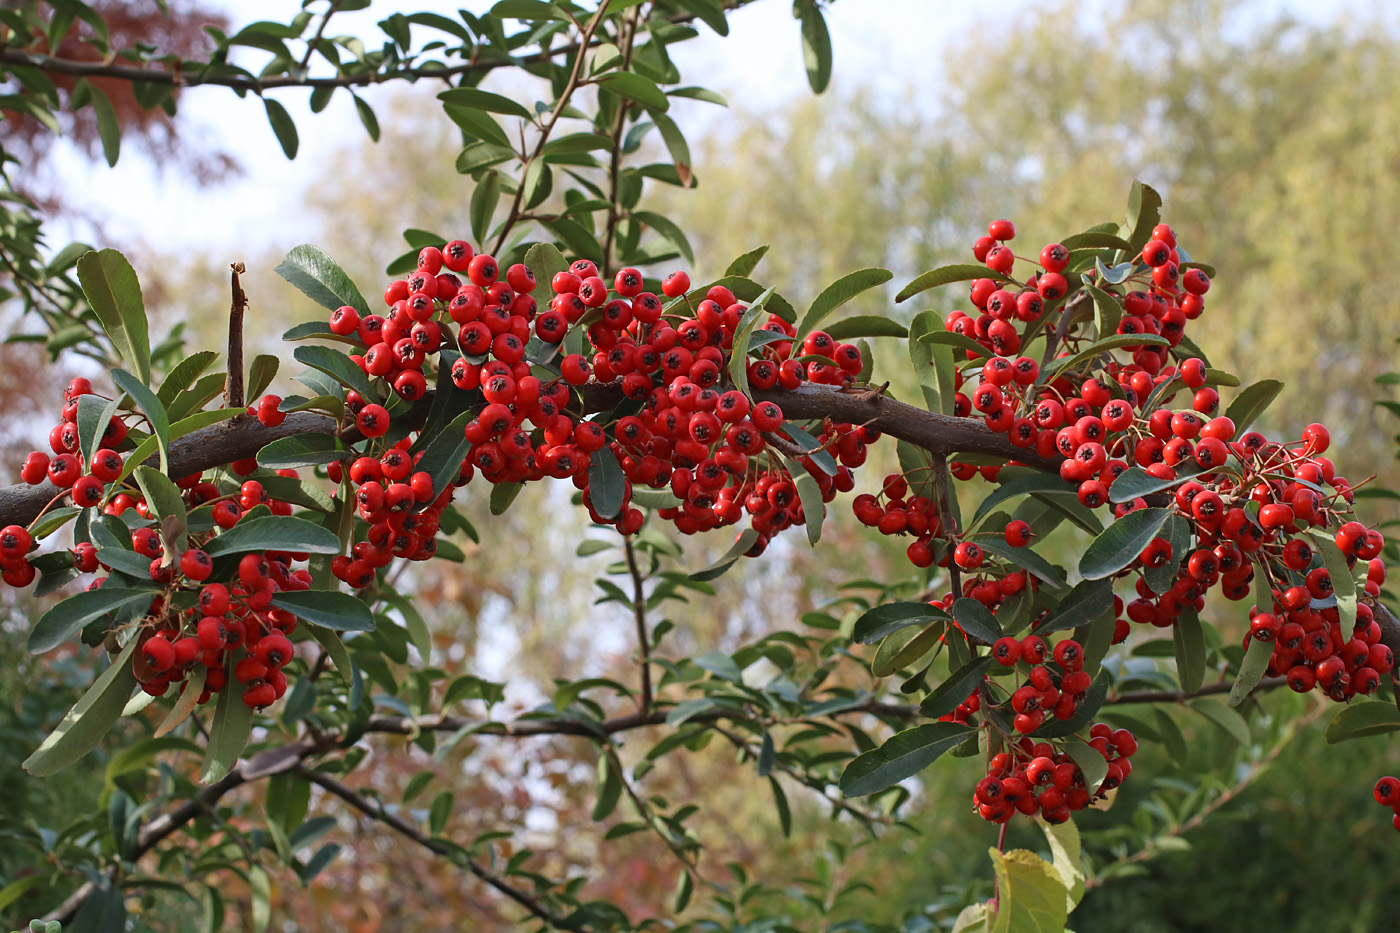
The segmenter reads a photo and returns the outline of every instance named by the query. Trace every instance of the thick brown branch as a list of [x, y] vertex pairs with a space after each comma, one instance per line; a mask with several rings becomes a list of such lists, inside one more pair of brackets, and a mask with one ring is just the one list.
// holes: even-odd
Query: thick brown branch
[[583, 924], [571, 921], [552, 912], [535, 898], [511, 885], [485, 869], [480, 863], [461, 852], [458, 848], [426, 835], [416, 826], [361, 795], [353, 789], [324, 773], [299, 765], [297, 774], [342, 800], [371, 819], [382, 823], [435, 854], [459, 861], [477, 878], [526, 909], [530, 914], [555, 928], [586, 933], [590, 928]]

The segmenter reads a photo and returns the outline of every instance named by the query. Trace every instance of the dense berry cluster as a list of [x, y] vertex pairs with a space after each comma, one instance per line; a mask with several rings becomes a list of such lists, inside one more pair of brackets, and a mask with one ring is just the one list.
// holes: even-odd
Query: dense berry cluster
[[1087, 786], [1084, 771], [1071, 756], [1048, 743], [1022, 738], [1008, 750], [993, 755], [988, 762], [987, 775], [977, 783], [974, 793], [974, 805], [979, 815], [990, 822], [1005, 823], [1017, 814], [1038, 815], [1051, 824], [1063, 823], [1070, 818], [1071, 812], [1081, 810], [1119, 786], [1132, 771], [1131, 756], [1137, 751], [1137, 740], [1125, 729], [1115, 730], [1103, 723], [1096, 723], [1090, 729], [1088, 747], [1102, 757], [1107, 766], [1105, 776], [1093, 787]]

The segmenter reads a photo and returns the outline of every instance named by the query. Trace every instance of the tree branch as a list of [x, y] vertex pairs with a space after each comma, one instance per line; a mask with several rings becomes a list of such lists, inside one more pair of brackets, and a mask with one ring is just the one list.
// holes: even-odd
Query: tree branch
[[365, 798], [356, 791], [325, 773], [300, 765], [295, 770], [298, 775], [342, 800], [371, 819], [382, 823], [435, 854], [459, 861], [477, 878], [524, 908], [533, 916], [558, 929], [588, 933], [589, 927], [581, 923], [571, 921], [552, 912], [535, 898], [505, 882], [457, 847], [426, 835], [418, 827]]
[[239, 276], [246, 268], [243, 262], [230, 263], [231, 277], [231, 305], [229, 323], [228, 358], [228, 371], [226, 379], [225, 400], [226, 407], [233, 409], [243, 408], [246, 403], [244, 382], [243, 321], [248, 302], [240, 283]]

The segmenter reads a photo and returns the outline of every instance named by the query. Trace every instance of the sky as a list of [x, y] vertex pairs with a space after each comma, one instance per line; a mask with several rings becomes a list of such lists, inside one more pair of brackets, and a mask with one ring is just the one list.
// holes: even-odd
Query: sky
[[[57, 222], [51, 229], [51, 244], [80, 239], [101, 247], [100, 237], [165, 253], [186, 249], [231, 260], [276, 246], [285, 249], [316, 237], [316, 222], [297, 211], [302, 193], [317, 177], [327, 158], [349, 140], [367, 140], [348, 95], [339, 93], [319, 116], [310, 113], [306, 91], [281, 92], [277, 96], [297, 120], [301, 148], [295, 161], [284, 158], [261, 108], [252, 96], [241, 100], [224, 88], [194, 88], [182, 96], [181, 109], [191, 138], [237, 156], [244, 174], [224, 184], [202, 189], [136, 153], [125, 153], [114, 169], [91, 161], [64, 145], [53, 150], [53, 167], [73, 191], [99, 192], [94, 204], [78, 203], [102, 221], [101, 232], [81, 222]], [[935, 107], [943, 51], [956, 43], [984, 40], [1002, 22], [1028, 11], [1037, 0], [1000, 0], [994, 5], [953, 0], [837, 0], [826, 10], [835, 59], [831, 88], [871, 87], [880, 95], [906, 95], [910, 88], [931, 90], [920, 97]], [[786, 0], [766, 0], [730, 14], [730, 35], [723, 39], [701, 24], [699, 38], [675, 47], [673, 55], [685, 78], [758, 106], [775, 107], [808, 93], [796, 25]], [[455, 18], [459, 6], [480, 13], [492, 4], [454, 0], [376, 0], [367, 11], [336, 15], [330, 33], [359, 35], [370, 44], [381, 37], [376, 22], [394, 11], [432, 10]], [[1342, 13], [1384, 10], [1386, 0], [1262, 0], [1251, 7], [1253, 17], [1285, 11], [1307, 21], [1328, 21]], [[256, 20], [286, 21], [302, 6], [294, 0], [216, 0], [236, 28]], [[690, 137], [722, 124], [722, 118], [705, 113], [708, 104], [675, 111]], [[376, 109], [382, 122], [393, 117], [383, 105], [389, 90], [370, 88], [363, 95]], [[1079, 11], [1088, 27], [1108, 0], [1085, 0]], [[263, 59], [255, 53], [243, 62], [256, 68]], [[325, 3], [313, 2], [310, 9], [319, 13]]]

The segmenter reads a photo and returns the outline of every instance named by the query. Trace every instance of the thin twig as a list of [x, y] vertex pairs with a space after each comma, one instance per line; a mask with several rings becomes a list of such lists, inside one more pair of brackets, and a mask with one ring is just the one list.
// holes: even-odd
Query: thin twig
[[[587, 57], [585, 51], [590, 45], [594, 33], [605, 17], [610, 0], [603, 0], [594, 14], [583, 28], [578, 48], [569, 77], [541, 131], [533, 151], [522, 163], [522, 173], [526, 173], [531, 163], [543, 156], [543, 150], [555, 126], [567, 108], [570, 99], [579, 86], [584, 61]], [[507, 218], [502, 227], [493, 252], [500, 254], [514, 225], [518, 221], [526, 186], [522, 183], [516, 188]]]
[[955, 600], [963, 597], [960, 570], [953, 555], [957, 545], [958, 530], [952, 516], [950, 478], [945, 454], [940, 453], [931, 454], [937, 498], [938, 513], [946, 544], [946, 560], [950, 576], [952, 591]]
[[[628, 108], [625, 101], [619, 103], [618, 113], [611, 132], [612, 150], [609, 171], [609, 205], [604, 242], [602, 250], [603, 279], [610, 282], [612, 270], [611, 262], [617, 226], [620, 219], [620, 182], [623, 136]], [[634, 39], [641, 11], [640, 5], [633, 9], [623, 30], [621, 51], [622, 59], [621, 71], [626, 71], [630, 66], [632, 58]]]
[[650, 665], [650, 652], [648, 626], [646, 619], [646, 601], [644, 589], [644, 581], [639, 569], [631, 536], [624, 536], [624, 548], [629, 572], [633, 582], [633, 606], [638, 640], [641, 689], [639, 704], [641, 711], [646, 712], [650, 710], [653, 698]]
[[324, 15], [313, 38], [309, 41], [304, 55], [298, 64], [298, 69], [304, 72], [307, 68], [311, 58], [324, 35], [325, 30], [330, 19], [338, 10], [343, 0], [331, 0], [330, 6]]
[[434, 853], [463, 863], [467, 870], [481, 881], [526, 909], [531, 915], [555, 928], [586, 933], [591, 929], [584, 924], [571, 921], [552, 912], [537, 899], [506, 882], [455, 846], [429, 836], [401, 817], [384, 809], [381, 805], [366, 798], [353, 789], [327, 774], [301, 765], [297, 767], [295, 773], [345, 802], [371, 819], [382, 823], [414, 842]]

